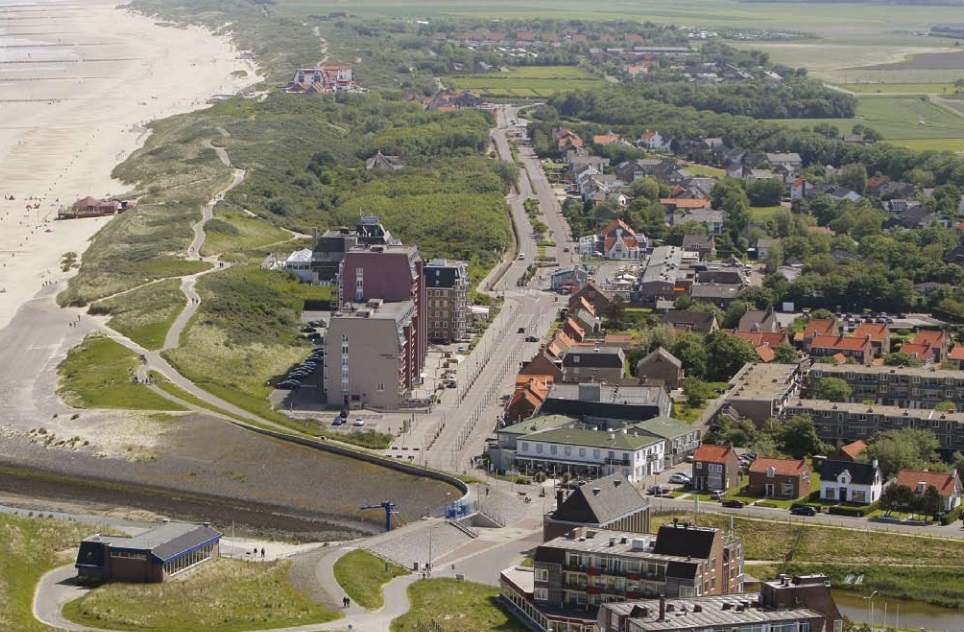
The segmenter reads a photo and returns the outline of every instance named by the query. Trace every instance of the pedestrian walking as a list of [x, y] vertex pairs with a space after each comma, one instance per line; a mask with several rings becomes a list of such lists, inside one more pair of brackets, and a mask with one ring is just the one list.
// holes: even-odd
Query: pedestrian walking
[[265, 548], [262, 547], [261, 550], [261, 559], [264, 560], [265, 558]]

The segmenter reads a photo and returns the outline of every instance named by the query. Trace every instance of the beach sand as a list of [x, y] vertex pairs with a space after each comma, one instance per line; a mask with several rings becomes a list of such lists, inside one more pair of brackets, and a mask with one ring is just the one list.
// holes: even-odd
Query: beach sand
[[[110, 218], [54, 221], [59, 207], [87, 195], [98, 197], [123, 194], [125, 186], [110, 178], [111, 170], [146, 140], [145, 122], [205, 107], [211, 95], [234, 93], [259, 79], [253, 62], [242, 59], [226, 37], [216, 36], [200, 28], [173, 28], [99, 0], [71, 4], [54, 2], [8, 4], [11, 0], [0, 0], [0, 329], [8, 323], [20, 305], [32, 298], [45, 283], [61, 281], [72, 273], [61, 271], [60, 261], [66, 252], [83, 253], [90, 239]], [[246, 77], [232, 76], [233, 71], [246, 71]]]

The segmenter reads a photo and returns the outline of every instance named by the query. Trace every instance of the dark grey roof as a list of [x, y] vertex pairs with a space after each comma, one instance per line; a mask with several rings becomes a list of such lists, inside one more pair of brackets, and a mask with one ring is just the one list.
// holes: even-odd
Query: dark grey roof
[[645, 367], [652, 363], [657, 363], [666, 362], [671, 364], [677, 368], [682, 368], [682, 364], [681, 361], [663, 347], [659, 347], [641, 359], [637, 364], [637, 372], [640, 367]]
[[657, 539], [653, 552], [659, 554], [706, 559], [710, 557], [714, 540], [718, 530], [713, 528], [685, 526], [681, 523], [677, 525], [669, 524], [662, 525], [657, 534]]
[[710, 333], [715, 317], [712, 312], [708, 312], [692, 310], [668, 310], [663, 316], [662, 323], [680, 327], [685, 327], [699, 333]]
[[220, 539], [221, 533], [207, 525], [202, 525], [186, 523], [165, 523], [133, 537], [95, 536], [84, 541], [101, 541], [107, 543], [110, 548], [150, 553], [163, 562], [174, 558], [187, 551], [207, 543]]
[[569, 367], [592, 368], [623, 368], [624, 356], [621, 349], [617, 347], [600, 347], [598, 348], [586, 349], [576, 348], [570, 349], [563, 358], [563, 367]]
[[836, 481], [838, 476], [845, 470], [849, 472], [852, 483], [863, 485], [871, 485], [875, 482], [878, 469], [875, 463], [864, 463], [848, 461], [840, 461], [828, 460], [824, 462], [821, 471], [821, 481]]
[[203, 545], [220, 539], [221, 535], [218, 531], [208, 526], [198, 526], [196, 529], [161, 544], [152, 550], [153, 555], [163, 562], [177, 557], [183, 553]]
[[671, 578], [680, 579], [692, 579], [696, 578], [698, 565], [692, 562], [681, 562], [673, 561], [668, 563], [666, 570], [666, 576]]
[[649, 503], [620, 472], [596, 480], [581, 486], [571, 493], [552, 516], [552, 520], [604, 526], [646, 507]]
[[433, 288], [454, 288], [460, 281], [464, 281], [464, 277], [465, 263], [460, 261], [449, 262], [445, 260], [441, 260], [433, 259], [426, 264], [423, 269], [423, 275], [426, 282], [426, 287]]

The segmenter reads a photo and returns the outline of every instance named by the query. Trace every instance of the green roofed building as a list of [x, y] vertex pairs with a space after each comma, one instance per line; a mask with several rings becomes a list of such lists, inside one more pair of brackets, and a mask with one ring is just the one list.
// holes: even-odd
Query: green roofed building
[[517, 449], [515, 459], [518, 469], [529, 474], [539, 471], [560, 474], [567, 472], [576, 476], [596, 479], [611, 474], [620, 473], [633, 483], [663, 470], [665, 441], [661, 438], [630, 427], [617, 430], [594, 430], [561, 427], [532, 433], [517, 438]]
[[647, 434], [661, 438], [665, 441], [664, 454], [664, 467], [671, 467], [683, 461], [688, 456], [692, 455], [699, 446], [701, 435], [699, 429], [684, 422], [667, 416], [661, 416], [632, 425], [631, 428], [635, 428]]

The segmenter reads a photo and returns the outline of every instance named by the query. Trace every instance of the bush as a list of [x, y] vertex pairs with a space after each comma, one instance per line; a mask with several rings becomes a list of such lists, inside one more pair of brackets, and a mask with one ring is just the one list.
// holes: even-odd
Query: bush
[[393, 439], [393, 435], [372, 430], [360, 431], [355, 430], [350, 433], [329, 437], [343, 442], [371, 449], [387, 449], [391, 444]]
[[829, 508], [829, 513], [835, 515], [841, 515], [855, 517], [864, 517], [878, 508], [874, 505], [862, 506], [834, 506]]
[[949, 512], [945, 513], [941, 516], [940, 522], [942, 526], [945, 526], [960, 520], [963, 508], [962, 506], [958, 506], [958, 507]]

